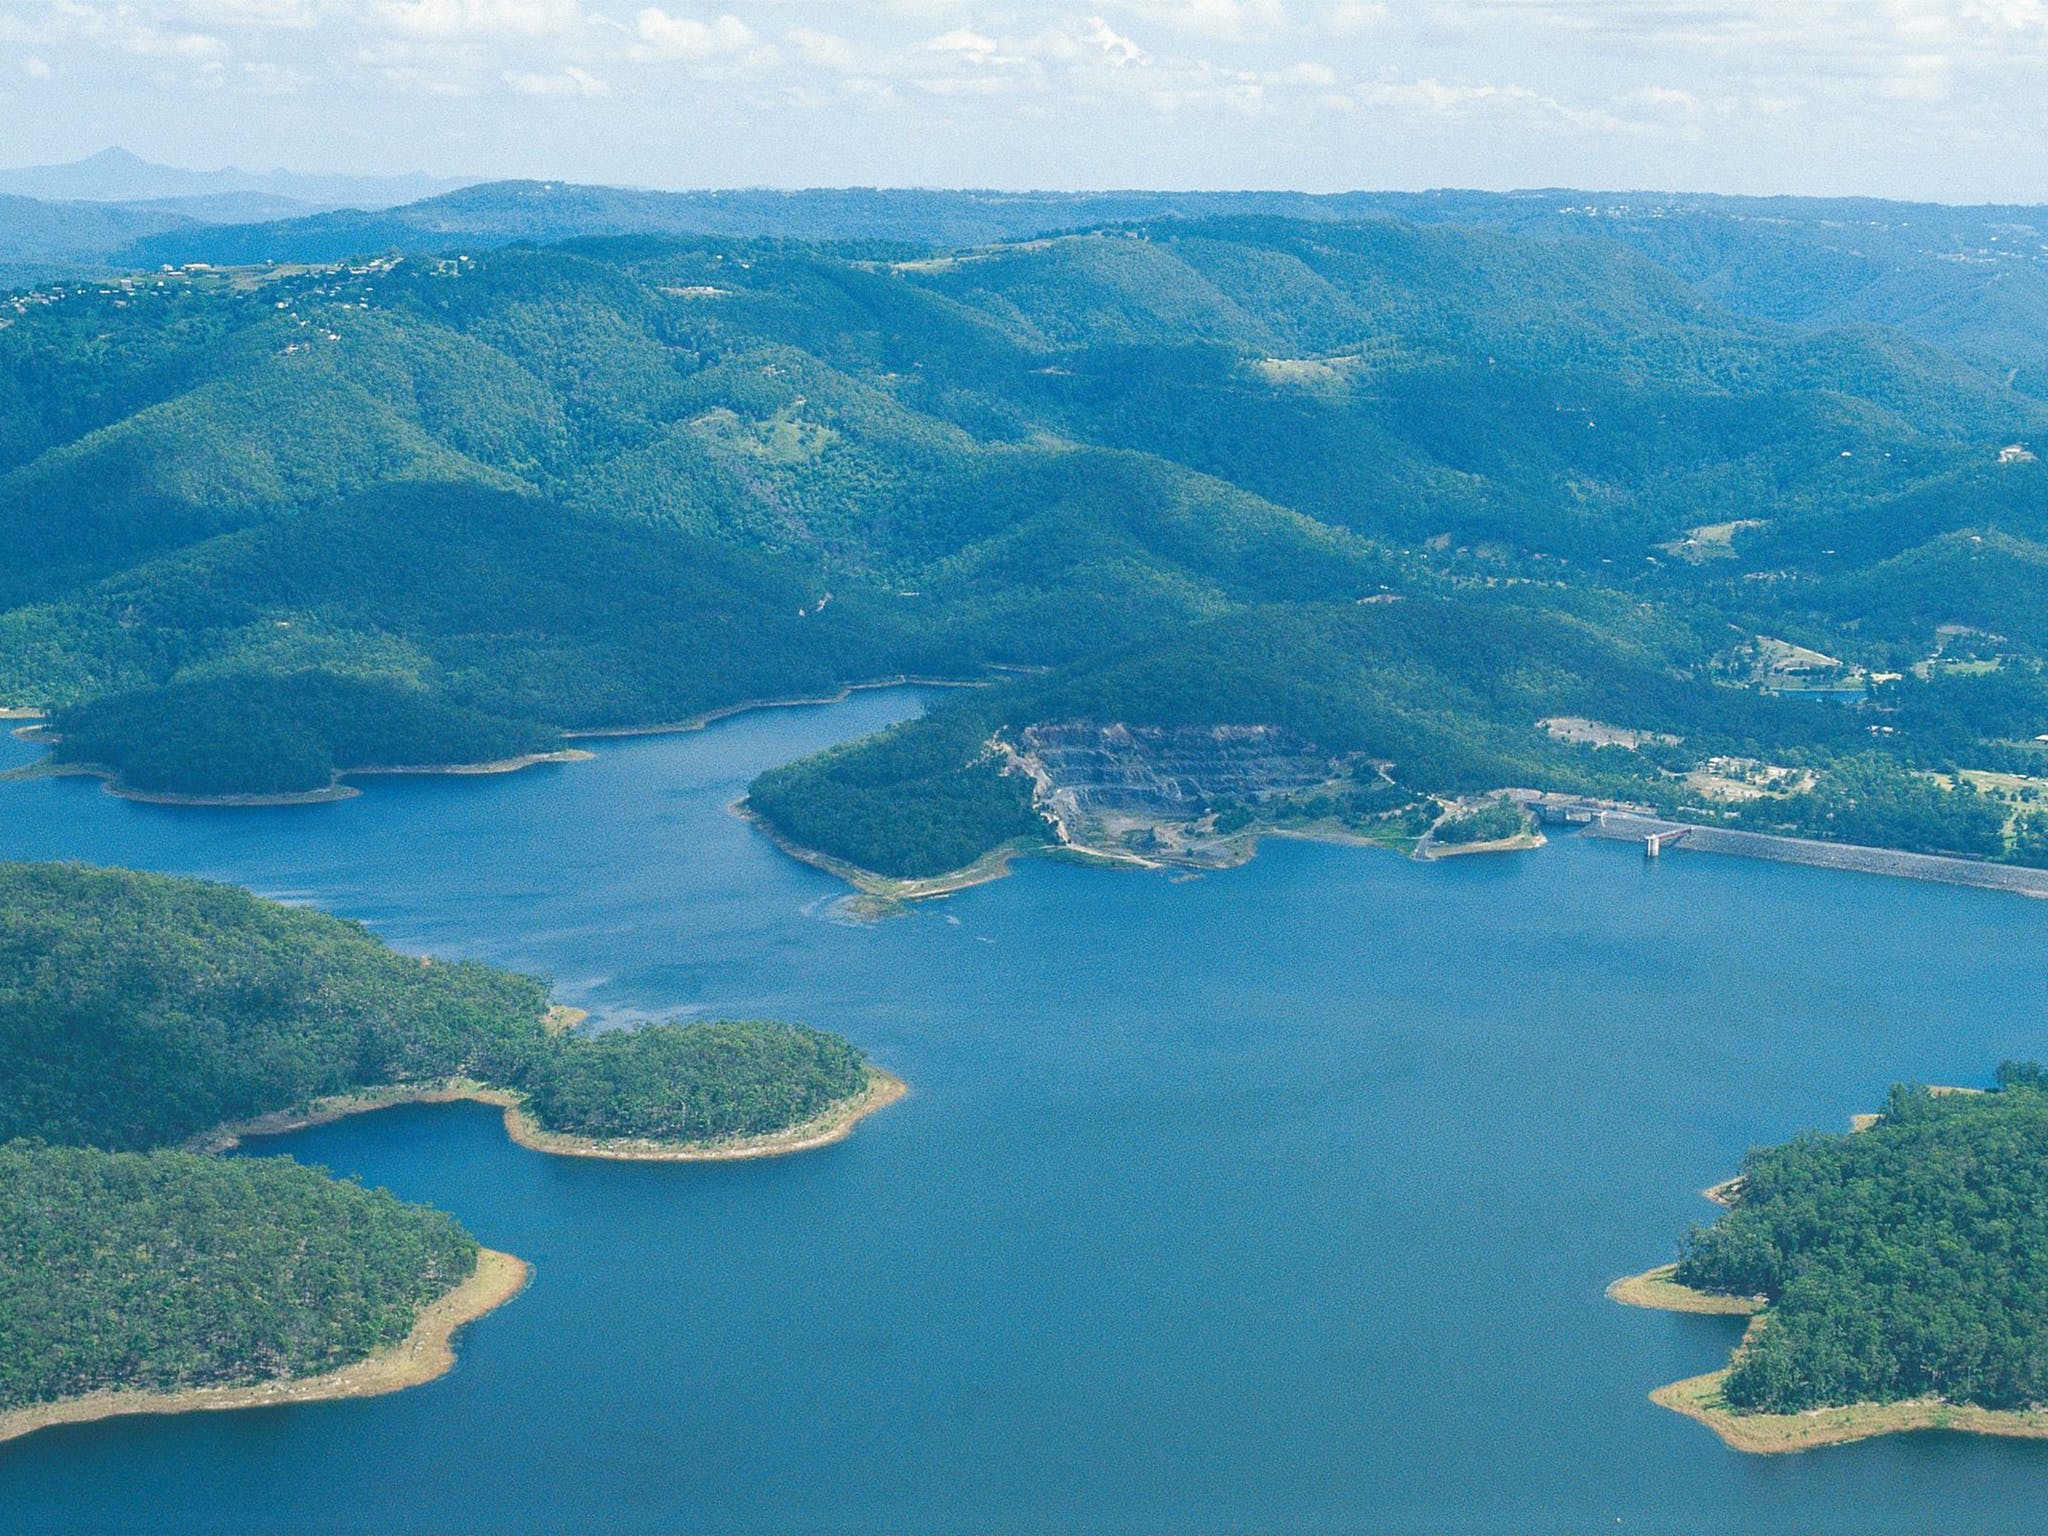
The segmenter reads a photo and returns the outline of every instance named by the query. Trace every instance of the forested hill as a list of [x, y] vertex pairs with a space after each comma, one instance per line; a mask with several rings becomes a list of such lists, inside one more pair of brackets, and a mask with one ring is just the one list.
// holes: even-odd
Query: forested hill
[[512, 1078], [544, 1046], [546, 990], [541, 983], [471, 963], [425, 964], [392, 951], [361, 927], [306, 909], [281, 906], [227, 886], [83, 866], [3, 864], [0, 878], [0, 1143], [22, 1137], [132, 1151], [175, 1144], [218, 1125], [365, 1087], [467, 1075]]
[[1827, 1406], [1933, 1398], [1997, 1409], [2034, 1409], [2048, 1399], [2048, 1289], [2039, 1270], [2048, 1204], [2042, 1178], [2048, 1152], [2048, 1097], [2039, 1065], [2011, 1062], [2000, 1070], [2000, 1091], [1983, 1094], [1896, 1087], [1876, 1125], [1857, 1134], [1809, 1136], [1747, 1157], [1732, 1211], [1689, 1238], [1675, 1278], [1696, 1290], [1769, 1299], [1763, 1325], [1739, 1352], [1722, 1391], [1734, 1411], [1789, 1414]]
[[[24, 291], [0, 319], [0, 702], [57, 707], [66, 756], [106, 764], [139, 788], [222, 793], [316, 789], [347, 769], [520, 754], [568, 729], [673, 720], [739, 701], [907, 672], [977, 677], [993, 664], [1090, 678], [1090, 710], [1123, 710], [1106, 680], [1155, 675], [1190, 639], [1277, 630], [1261, 664], [1292, 677], [1335, 676], [1350, 632], [1328, 612], [1399, 597], [1417, 614], [1492, 615], [1447, 650], [1420, 621], [1375, 631], [1373, 688], [1418, 721], [1447, 686], [1431, 731], [1348, 742], [1421, 775], [1426, 741], [1448, 784], [1556, 759], [1536, 721], [1581, 713], [1613, 723], [1646, 696], [1689, 751], [1653, 767], [1681, 777], [1736, 749], [1824, 796], [1852, 745], [1905, 801], [1980, 770], [2031, 780], [2048, 547], [2048, 478], [2027, 444], [2048, 440], [2048, 409], [1997, 336], [2025, 333], [2027, 278], [1973, 292], [1976, 342], [1861, 323], [1855, 283], [1777, 316], [1759, 315], [1745, 210], [1700, 208], [1723, 235], [1678, 248], [1644, 218], [1593, 220], [1536, 200], [1433, 199], [1401, 218], [1318, 204], [1315, 218], [1181, 217], [968, 249], [936, 249], [912, 227], [858, 244], [639, 234], [459, 249], [331, 264], [181, 271]], [[1741, 709], [1799, 680], [1865, 698], [1874, 713]], [[1585, 646], [1623, 660], [1633, 682], [1604, 698], [1580, 663]], [[2019, 800], [1997, 827], [1964, 827], [1972, 852], [2020, 847]], [[1973, 235], [1910, 209], [1893, 221], [1929, 249]], [[1239, 698], [1180, 696], [1191, 718], [1249, 707]], [[1783, 824], [1834, 825], [1819, 800], [1779, 810]], [[1534, 654], [1480, 643], [1498, 625], [1522, 626]], [[1780, 242], [1829, 223], [1772, 225]]]
[[867, 1086], [864, 1059], [842, 1040], [792, 1026], [752, 1023], [675, 1027], [604, 1043], [549, 1030], [545, 983], [471, 962], [434, 962], [396, 953], [357, 924], [206, 882], [72, 865], [0, 863], [0, 1144], [19, 1138], [126, 1151], [177, 1145], [220, 1125], [359, 1091], [470, 1078], [533, 1095], [538, 1119], [548, 1129], [697, 1142], [785, 1130]]
[[220, 1160], [176, 1151], [138, 1154], [0, 1144], [0, 1439], [9, 1432], [9, 1411], [110, 1390], [168, 1393], [302, 1377], [339, 1369], [405, 1339], [420, 1312], [475, 1272], [479, 1246], [452, 1218], [283, 1159]]
[[2019, 369], [2029, 389], [2048, 392], [2048, 255], [2041, 238], [2048, 214], [2030, 206], [1964, 208], [1860, 199], [1752, 198], [1553, 189], [1506, 193], [1042, 192], [844, 189], [649, 192], [557, 182], [501, 182], [468, 187], [403, 206], [232, 224], [220, 218], [182, 218], [162, 206], [90, 210], [20, 200], [0, 209], [0, 262], [72, 260], [112, 271], [188, 263], [331, 262], [397, 252], [440, 252], [608, 235], [712, 236], [823, 241], [893, 241], [929, 250], [948, 250], [1119, 224], [1173, 219], [1280, 218], [1333, 224], [1383, 218], [1621, 244], [1662, 261], [1717, 302], [1744, 314], [1801, 324], [1889, 324], [1997, 370]]

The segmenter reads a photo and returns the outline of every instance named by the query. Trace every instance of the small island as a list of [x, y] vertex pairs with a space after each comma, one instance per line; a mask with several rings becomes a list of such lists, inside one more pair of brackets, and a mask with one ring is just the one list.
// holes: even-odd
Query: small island
[[2048, 1438], [2048, 1281], [2036, 1256], [2048, 1250], [2048, 1075], [2031, 1062], [2001, 1065], [1993, 1093], [1898, 1086], [1879, 1113], [1844, 1135], [1812, 1135], [1749, 1155], [1737, 1180], [1718, 1188], [1727, 1213], [1685, 1239], [1679, 1262], [1616, 1282], [1607, 1294], [1627, 1305], [1752, 1318], [1727, 1368], [1659, 1388], [1652, 1401], [1704, 1423], [1735, 1449], [1761, 1453], [1791, 1452], [1896, 1432], [1939, 1428], [2015, 1437]]
[[517, 1294], [528, 1274], [521, 1260], [484, 1249], [451, 1217], [280, 1159], [219, 1159], [240, 1140], [404, 1103], [472, 1099], [501, 1106], [514, 1139], [547, 1153], [645, 1162], [774, 1156], [829, 1144], [906, 1090], [847, 1041], [823, 1031], [774, 1021], [703, 1021], [582, 1035], [577, 1011], [550, 1005], [546, 983], [472, 962], [450, 964], [396, 953], [359, 925], [205, 882], [73, 865], [0, 864], [0, 1182], [0, 1441], [48, 1426], [122, 1414], [241, 1407], [400, 1390], [448, 1370], [455, 1330]]

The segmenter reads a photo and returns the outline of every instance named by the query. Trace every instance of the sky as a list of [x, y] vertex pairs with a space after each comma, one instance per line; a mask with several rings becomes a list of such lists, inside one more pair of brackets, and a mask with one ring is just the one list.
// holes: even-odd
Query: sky
[[71, 160], [114, 144], [176, 165], [580, 180], [654, 187], [889, 185], [1066, 188], [1375, 188], [1562, 186], [1755, 193], [1862, 194], [1950, 201], [2048, 202], [2048, 0], [1010, 0], [0, 0], [0, 165]]

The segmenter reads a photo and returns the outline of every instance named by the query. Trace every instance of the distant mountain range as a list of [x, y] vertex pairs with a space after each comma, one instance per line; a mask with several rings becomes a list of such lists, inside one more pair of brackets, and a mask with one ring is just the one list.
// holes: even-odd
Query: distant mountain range
[[297, 173], [283, 170], [245, 171], [234, 167], [201, 171], [152, 163], [122, 148], [110, 148], [72, 163], [0, 170], [0, 193], [46, 200], [166, 204], [178, 205], [174, 210], [201, 219], [259, 220], [340, 207], [375, 209], [414, 201], [464, 185], [461, 178], [438, 178], [419, 173], [393, 176], [358, 176]]
[[[559, 182], [507, 181], [464, 186], [407, 202], [393, 201], [426, 178], [380, 180], [168, 171], [112, 150], [76, 166], [0, 173], [0, 287], [166, 266], [326, 262], [393, 252], [436, 253], [595, 238], [694, 236], [869, 244], [872, 255], [898, 257], [1169, 219], [1279, 217], [1326, 224], [1392, 218], [1413, 224], [1484, 229], [1545, 241], [1594, 239], [1644, 255], [1696, 287], [1702, 299], [1752, 318], [1810, 327], [1880, 323], [1945, 349], [2033, 394], [2048, 395], [2048, 208], [1908, 204], [1852, 199], [1755, 198], [1576, 191], [1377, 193], [1002, 192], [982, 190], [860, 189], [647, 191]], [[90, 205], [29, 200], [32, 186], [91, 193]], [[278, 206], [294, 198], [335, 197], [356, 191], [350, 207]], [[107, 201], [123, 187], [152, 196]]]

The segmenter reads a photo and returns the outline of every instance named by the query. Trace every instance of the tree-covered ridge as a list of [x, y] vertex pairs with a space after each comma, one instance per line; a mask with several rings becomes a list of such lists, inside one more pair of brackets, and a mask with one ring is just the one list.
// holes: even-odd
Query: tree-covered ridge
[[864, 1088], [865, 1058], [839, 1037], [768, 1023], [695, 1024], [660, 1029], [642, 1043], [633, 1036], [556, 1036], [546, 1027], [546, 984], [473, 962], [435, 962], [396, 953], [358, 924], [200, 881], [70, 865], [0, 865], [0, 1142], [20, 1137], [128, 1151], [177, 1144], [220, 1125], [363, 1090], [471, 1078], [530, 1097], [535, 1115], [548, 1128], [661, 1140], [780, 1132]]
[[56, 761], [108, 767], [123, 789], [196, 796], [233, 796], [297, 794], [328, 789], [342, 772], [355, 769], [491, 763], [558, 748], [560, 734], [539, 722], [497, 716], [450, 702], [413, 684], [311, 669], [287, 673], [229, 673], [195, 677], [155, 688], [105, 696], [59, 710], [52, 717]]
[[166, 1393], [320, 1374], [356, 1362], [408, 1335], [420, 1310], [468, 1277], [476, 1266], [478, 1246], [452, 1218], [282, 1159], [214, 1159], [180, 1152], [119, 1153], [18, 1143], [0, 1147], [0, 1412], [112, 1388]]
[[472, 962], [432, 963], [396, 953], [356, 923], [263, 900], [239, 889], [186, 879], [61, 864], [5, 864], [0, 873], [0, 1141], [21, 1137], [126, 1150], [175, 1144], [214, 1126], [368, 1086], [439, 1079], [461, 1072], [494, 1079], [515, 1077], [544, 1043], [545, 984]]
[[990, 710], [979, 700], [934, 713], [871, 738], [762, 773], [748, 788], [747, 807], [775, 831], [799, 846], [895, 879], [928, 878], [960, 869], [1006, 843], [1038, 844], [1046, 840], [1049, 828], [1033, 807], [1030, 782], [1007, 769], [988, 741], [994, 726]]
[[[261, 792], [395, 759], [440, 763], [550, 740], [555, 729], [648, 723], [900, 673], [969, 677], [992, 665], [1056, 669], [1104, 719], [1136, 718], [1200, 634], [1272, 629], [1279, 703], [1408, 764], [1418, 792], [1497, 788], [1564, 760], [1533, 728], [1554, 707], [1683, 739], [1644, 758], [1680, 779], [1741, 737], [1814, 793], [1695, 805], [1719, 819], [2011, 855], [2033, 839], [2010, 805], [2001, 826], [1955, 797], [1916, 805], [1915, 775], [2031, 774], [2012, 754], [2048, 729], [2038, 696], [1995, 732], [1914, 710], [1923, 682], [2008, 701], [2048, 648], [2048, 472], [2024, 445], [2048, 437], [2048, 403], [2018, 386], [2025, 284], [1972, 288], [1977, 305], [2015, 304], [2001, 342], [1974, 323], [1962, 352], [1857, 321], [1899, 320], [1875, 257], [1846, 258], [1809, 211], [1767, 228], [1710, 199], [1680, 209], [1697, 247], [1651, 216], [1590, 220], [1521, 199], [1197, 202], [1204, 217], [1112, 225], [979, 250], [623, 234], [660, 209], [530, 187], [457, 199], [450, 217], [524, 219], [531, 234], [572, 202], [618, 238], [54, 286], [16, 301], [0, 359], [0, 702], [68, 705], [66, 749], [163, 791]], [[1005, 785], [959, 760], [932, 769], [956, 845], [1011, 823]], [[1838, 279], [1769, 314], [1742, 249], [1804, 249]], [[1763, 709], [1789, 653], [1865, 700], [1855, 708]], [[1922, 209], [1896, 227], [1931, 282], [1971, 225]], [[1041, 218], [1042, 207], [847, 196], [909, 220]], [[780, 207], [801, 235], [846, 212], [831, 195], [696, 208], [745, 223]], [[1399, 597], [1388, 642], [1363, 652], [1324, 612]], [[939, 837], [867, 836], [875, 866], [930, 866]], [[1218, 678], [1207, 721], [1277, 724], [1242, 687]], [[1601, 697], [1582, 663], [1601, 646], [1635, 663], [1619, 692]], [[1940, 673], [1968, 634], [1979, 670]]]
[[690, 1144], [769, 1135], [812, 1120], [867, 1089], [869, 1068], [861, 1052], [839, 1037], [809, 1028], [759, 1021], [732, 1021], [687, 1024], [656, 1024], [579, 1039], [541, 1058], [526, 1079], [526, 1108], [546, 1130], [605, 1140], [627, 1138]]
[[603, 235], [765, 237], [834, 243], [847, 254], [918, 254], [1161, 219], [1280, 218], [1330, 226], [1377, 218], [1491, 230], [1548, 240], [1610, 243], [1657, 260], [1718, 304], [1757, 318], [1807, 325], [1890, 325], [2041, 391], [2048, 383], [2039, 317], [2048, 310], [2048, 261], [2010, 232], [2041, 222], [2039, 208], [1920, 205], [1871, 200], [1620, 194], [1592, 191], [1375, 193], [1198, 192], [1012, 193], [983, 190], [829, 189], [660, 193], [555, 182], [484, 183], [397, 208], [323, 213], [278, 222], [200, 227], [160, 207], [62, 204], [7, 198], [0, 221], [0, 279], [31, 281], [79, 269], [156, 271], [168, 263], [330, 262], [399, 251], [457, 251]]
[[2034, 1408], [2048, 1401], [2048, 1092], [2038, 1066], [2007, 1064], [1996, 1093], [1970, 1094], [1895, 1087], [1878, 1122], [1857, 1134], [1804, 1136], [1787, 1145], [1755, 1151], [1744, 1162], [1733, 1210], [1687, 1239], [1675, 1279], [1700, 1291], [1769, 1298], [1762, 1325], [1739, 1353], [1722, 1392], [1737, 1411], [1787, 1413], [1828, 1405], [1899, 1401], [1927, 1396], [1996, 1409]]

